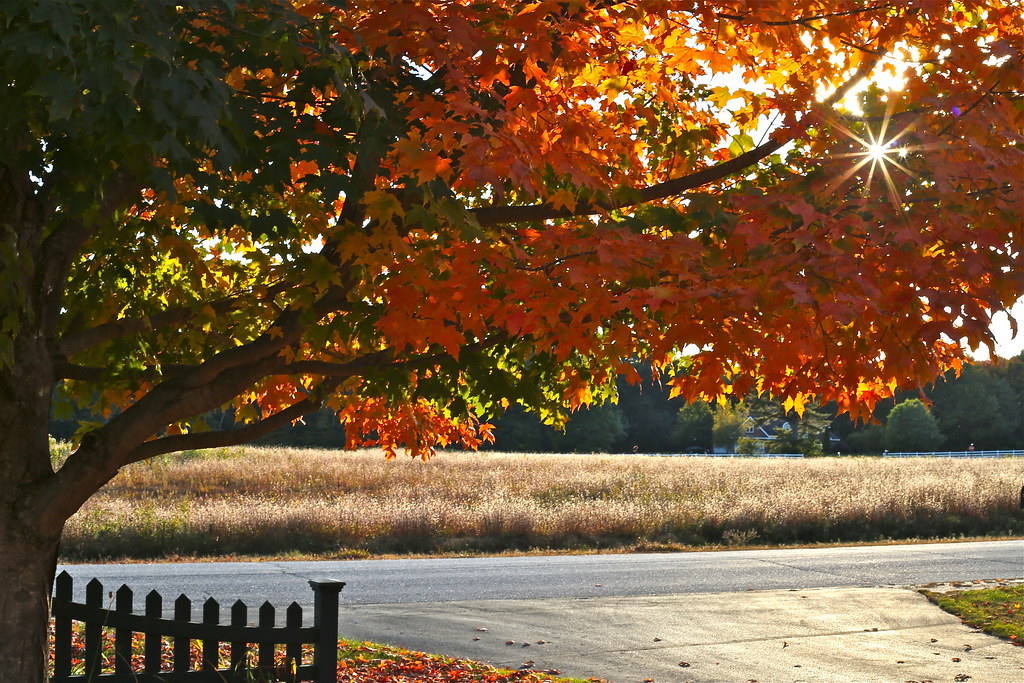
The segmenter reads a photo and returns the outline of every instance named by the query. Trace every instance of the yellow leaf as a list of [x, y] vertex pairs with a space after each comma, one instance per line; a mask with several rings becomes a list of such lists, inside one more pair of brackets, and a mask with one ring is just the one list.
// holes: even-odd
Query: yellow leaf
[[575, 210], [578, 200], [576, 196], [568, 189], [563, 189], [557, 191], [550, 196], [547, 202], [557, 209], [567, 209], [571, 211]]
[[805, 411], [805, 406], [806, 400], [803, 394], [799, 393], [791, 397], [786, 398], [783, 404], [784, 409], [786, 413], [794, 411], [802, 418]]

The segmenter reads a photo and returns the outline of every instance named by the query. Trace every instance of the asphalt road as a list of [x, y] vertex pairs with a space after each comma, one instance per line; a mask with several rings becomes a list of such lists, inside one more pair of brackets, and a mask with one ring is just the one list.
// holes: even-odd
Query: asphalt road
[[522, 600], [624, 596], [649, 596], [758, 590], [911, 585], [955, 580], [1024, 577], [1024, 541], [926, 544], [807, 549], [751, 550], [685, 553], [435, 559], [360, 560], [353, 561], [63, 565], [76, 579], [76, 590], [84, 590], [84, 582], [96, 576], [111, 591], [126, 583], [140, 596], [155, 588], [169, 601], [183, 592], [195, 603], [212, 596], [225, 605], [240, 599], [253, 607], [267, 600], [276, 605], [311, 604], [310, 579], [338, 579], [348, 583], [341, 595], [342, 605], [463, 602], [469, 600]]
[[308, 579], [335, 578], [349, 583], [341, 595], [341, 634], [349, 638], [391, 643], [413, 649], [475, 659], [506, 667], [556, 670], [582, 678], [597, 676], [618, 683], [730, 683], [753, 680], [799, 683], [889, 683], [907, 680], [966, 680], [988, 683], [1017, 683], [1024, 679], [1023, 649], [969, 629], [906, 586], [952, 581], [1024, 577], [1024, 541], [793, 550], [771, 550], [658, 554], [361, 561], [102, 565], [69, 565], [81, 595], [86, 580], [97, 576], [109, 592], [127, 582], [138, 596], [155, 588], [165, 597], [165, 607], [182, 591], [197, 603], [213, 595], [225, 607], [240, 598], [253, 608], [268, 599], [280, 608], [292, 601], [311, 603]]

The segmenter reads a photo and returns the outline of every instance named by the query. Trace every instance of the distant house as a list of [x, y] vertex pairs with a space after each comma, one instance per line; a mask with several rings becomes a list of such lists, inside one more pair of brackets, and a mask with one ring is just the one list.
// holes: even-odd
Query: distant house
[[[740, 438], [754, 441], [754, 452], [763, 453], [768, 451], [768, 443], [781, 437], [783, 433], [791, 431], [793, 427], [792, 423], [784, 420], [777, 420], [764, 424], [758, 424], [752, 417], [747, 417], [741, 425]], [[826, 447], [833, 452], [839, 445], [841, 440], [829, 430], [826, 430], [824, 435], [827, 440]], [[730, 452], [726, 446], [715, 446], [714, 453], [725, 453]]]
[[782, 431], [789, 431], [793, 428], [790, 423], [784, 420], [778, 420], [763, 424], [757, 424], [751, 417], [747, 417], [741, 427], [744, 438], [749, 439], [755, 442], [755, 450], [762, 453], [768, 450], [767, 446], [768, 442], [776, 440]]
[[792, 429], [791, 425], [787, 422], [782, 420], [774, 421], [770, 424], [760, 425], [756, 423], [751, 417], [747, 417], [742, 426], [743, 436], [747, 438], [759, 441], [771, 441], [777, 438], [780, 431], [784, 430], [788, 431]]
[[[767, 442], [778, 439], [778, 432], [783, 429], [788, 430], [792, 428], [787, 422], [780, 420], [770, 424], [762, 425], [757, 424], [754, 419], [748, 416], [741, 425], [739, 438], [750, 439], [758, 443], [757, 452], [765, 452]], [[727, 446], [719, 445], [714, 448], [715, 453], [729, 453], [735, 451], [735, 445], [731, 449]]]

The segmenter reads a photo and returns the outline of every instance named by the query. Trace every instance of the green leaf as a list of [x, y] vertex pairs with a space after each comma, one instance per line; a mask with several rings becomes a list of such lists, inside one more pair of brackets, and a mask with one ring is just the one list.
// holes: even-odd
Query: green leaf
[[752, 150], [756, 146], [753, 139], [747, 133], [742, 133], [733, 137], [729, 147], [729, 151], [734, 157], [739, 156], [748, 151]]
[[29, 92], [40, 96], [48, 101], [47, 107], [50, 122], [55, 123], [69, 119], [76, 106], [76, 101], [79, 95], [77, 84], [73, 81], [64, 77], [57, 77], [48, 80], [44, 80], [36, 84]]

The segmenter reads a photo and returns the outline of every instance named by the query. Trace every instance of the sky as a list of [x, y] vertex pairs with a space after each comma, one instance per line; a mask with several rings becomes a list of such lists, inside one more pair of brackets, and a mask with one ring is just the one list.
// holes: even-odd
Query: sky
[[[996, 353], [999, 357], [1006, 358], [1014, 357], [1024, 351], [1024, 297], [1011, 308], [1011, 312], [1018, 322], [1021, 328], [1017, 336], [1013, 338], [1008, 316], [1004, 313], [997, 313], [994, 317], [991, 329], [996, 339]], [[978, 360], [988, 360], [989, 356], [987, 349], [983, 347], [970, 354]]]

